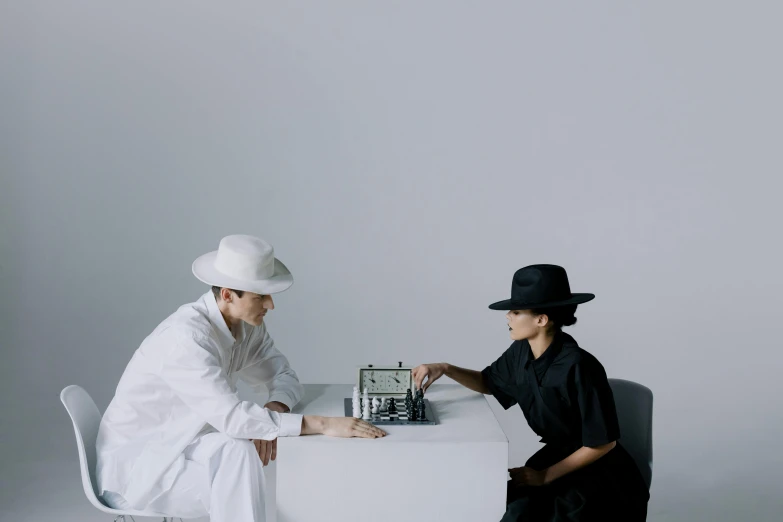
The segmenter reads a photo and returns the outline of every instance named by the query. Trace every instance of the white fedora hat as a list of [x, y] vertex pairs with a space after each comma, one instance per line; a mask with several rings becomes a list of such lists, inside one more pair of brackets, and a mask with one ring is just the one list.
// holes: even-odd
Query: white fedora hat
[[246, 235], [231, 235], [223, 238], [220, 242], [218, 250], [202, 255], [193, 262], [192, 271], [196, 278], [209, 285], [246, 291], [267, 295], [281, 292], [289, 288], [293, 283], [293, 277], [285, 265], [274, 257], [274, 249], [269, 243], [257, 237]]

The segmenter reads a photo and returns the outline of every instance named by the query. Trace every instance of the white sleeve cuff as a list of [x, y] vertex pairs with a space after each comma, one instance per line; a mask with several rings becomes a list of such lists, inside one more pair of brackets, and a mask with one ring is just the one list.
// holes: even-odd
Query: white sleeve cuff
[[301, 434], [301, 430], [303, 419], [303, 414], [287, 413], [280, 413], [280, 424], [278, 436], [281, 437], [289, 437], [298, 436]]

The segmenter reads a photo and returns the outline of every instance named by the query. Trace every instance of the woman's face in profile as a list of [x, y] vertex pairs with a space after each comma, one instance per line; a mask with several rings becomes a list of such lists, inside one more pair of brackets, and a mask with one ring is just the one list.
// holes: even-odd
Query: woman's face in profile
[[509, 331], [510, 338], [513, 340], [523, 340], [535, 336], [539, 329], [542, 325], [539, 324], [543, 318], [542, 316], [534, 315], [528, 310], [510, 310], [506, 315]]

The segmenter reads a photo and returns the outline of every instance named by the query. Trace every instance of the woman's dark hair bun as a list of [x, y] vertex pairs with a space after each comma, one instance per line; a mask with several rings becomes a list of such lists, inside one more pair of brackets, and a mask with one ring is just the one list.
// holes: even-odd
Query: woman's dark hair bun
[[562, 326], [570, 326], [574, 325], [577, 321], [576, 317], [572, 315], [571, 317], [565, 318], [563, 320]]
[[565, 326], [571, 326], [577, 323], [577, 319], [575, 316], [577, 305], [569, 305], [565, 306], [532, 310], [533, 314], [543, 315], [547, 315], [554, 328], [559, 329]]

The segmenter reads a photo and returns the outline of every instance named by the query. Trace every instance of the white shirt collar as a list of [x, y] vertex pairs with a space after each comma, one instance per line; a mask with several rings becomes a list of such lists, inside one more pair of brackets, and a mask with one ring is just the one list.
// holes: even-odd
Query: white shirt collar
[[204, 294], [209, 319], [213, 324], [220, 335], [222, 343], [225, 347], [230, 348], [244, 339], [246, 333], [244, 321], [240, 321], [236, 339], [232, 334], [218, 306], [216, 298], [211, 290]]

